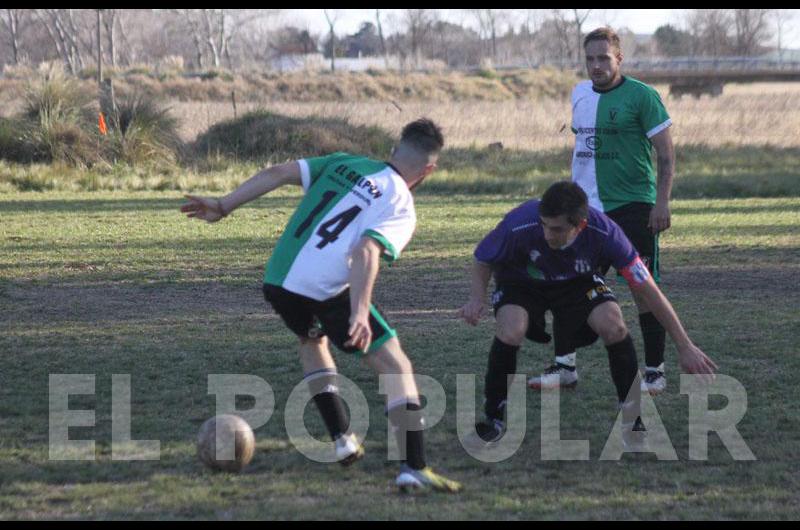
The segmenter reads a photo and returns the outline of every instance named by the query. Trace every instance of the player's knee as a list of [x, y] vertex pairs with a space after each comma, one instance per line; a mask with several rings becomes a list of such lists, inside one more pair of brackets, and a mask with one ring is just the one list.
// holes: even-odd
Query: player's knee
[[399, 352], [395, 352], [389, 356], [391, 369], [391, 373], [402, 374], [406, 374], [413, 373], [413, 367], [411, 362], [407, 355], [401, 351]]
[[599, 334], [605, 344], [609, 345], [618, 343], [625, 339], [629, 332], [624, 322], [620, 321], [612, 321], [602, 328]]
[[519, 346], [524, 340], [527, 329], [527, 323], [521, 319], [508, 319], [497, 320], [496, 333], [497, 338], [503, 342], [510, 345]]

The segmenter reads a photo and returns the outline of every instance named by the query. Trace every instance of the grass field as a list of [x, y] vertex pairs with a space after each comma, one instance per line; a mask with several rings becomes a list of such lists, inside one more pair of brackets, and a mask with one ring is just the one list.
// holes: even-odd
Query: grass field
[[[375, 297], [396, 328], [419, 373], [438, 379], [448, 394], [445, 419], [426, 433], [428, 461], [466, 485], [460, 495], [400, 496], [391, 487], [397, 465], [386, 461], [386, 423], [375, 377], [348, 355], [337, 355], [341, 371], [361, 387], [371, 406], [366, 458], [351, 470], [308, 461], [287, 441], [282, 410], [289, 392], [302, 378], [293, 338], [264, 303], [259, 289], [264, 262], [298, 198], [293, 192], [262, 198], [215, 226], [189, 221], [179, 214], [180, 195], [176, 192], [14, 193], [0, 194], [0, 424], [0, 519], [134, 518], [423, 519], [609, 519], [796, 519], [800, 517], [800, 416], [795, 376], [800, 367], [796, 344], [800, 282], [800, 198], [675, 200], [673, 228], [663, 237], [663, 286], [693, 339], [719, 364], [721, 373], [737, 378], [748, 391], [749, 408], [737, 428], [758, 460], [734, 461], [716, 435], [709, 436], [709, 461], [688, 459], [688, 399], [679, 393], [674, 347], [668, 346], [669, 389], [655, 401], [680, 459], [676, 463], [626, 456], [619, 462], [598, 461], [614, 419], [615, 396], [603, 348], [597, 345], [579, 352], [581, 384], [561, 397], [562, 439], [590, 439], [591, 460], [582, 462], [543, 461], [540, 456], [540, 403], [537, 394], [528, 393], [527, 433], [521, 450], [499, 464], [484, 464], [468, 456], [456, 439], [455, 374], [476, 374], [479, 396], [493, 327], [489, 318], [475, 329], [457, 321], [455, 311], [467, 299], [470, 252], [479, 238], [525, 196], [452, 193], [456, 187], [418, 196], [419, 230], [399, 263], [381, 272]], [[269, 422], [256, 430], [257, 455], [242, 475], [211, 474], [196, 460], [193, 440], [201, 422], [214, 414], [214, 398], [206, 393], [209, 373], [243, 373], [263, 377], [275, 390], [276, 410]], [[70, 439], [96, 439], [96, 460], [85, 463], [48, 460], [48, 376], [62, 372], [96, 375], [96, 395], [72, 396], [71, 409], [96, 409], [96, 426], [70, 429]], [[111, 374], [132, 375], [132, 438], [160, 440], [161, 460], [125, 462], [111, 459]], [[519, 371], [531, 375], [550, 363], [551, 349], [527, 343], [520, 355]], [[642, 343], [630, 297], [622, 286], [617, 291], [638, 348]], [[322, 439], [323, 428], [312, 405], [306, 409], [307, 425]], [[725, 407], [725, 399], [712, 400], [712, 409]]]

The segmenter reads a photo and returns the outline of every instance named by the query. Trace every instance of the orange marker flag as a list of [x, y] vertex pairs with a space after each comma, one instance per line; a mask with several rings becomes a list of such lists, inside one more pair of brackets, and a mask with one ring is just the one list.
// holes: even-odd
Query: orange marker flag
[[98, 126], [101, 135], [107, 135], [107, 128], [104, 116], [102, 112], [99, 112]]

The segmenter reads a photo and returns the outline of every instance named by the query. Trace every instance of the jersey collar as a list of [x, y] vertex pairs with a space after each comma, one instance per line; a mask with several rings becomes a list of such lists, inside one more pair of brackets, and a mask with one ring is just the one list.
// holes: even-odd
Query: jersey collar
[[604, 94], [611, 92], [621, 87], [625, 82], [627, 78], [623, 75], [622, 77], [621, 75], [621, 82], [617, 85], [609, 89], [603, 90], [598, 89], [593, 86], [592, 85], [592, 90], [597, 93]]

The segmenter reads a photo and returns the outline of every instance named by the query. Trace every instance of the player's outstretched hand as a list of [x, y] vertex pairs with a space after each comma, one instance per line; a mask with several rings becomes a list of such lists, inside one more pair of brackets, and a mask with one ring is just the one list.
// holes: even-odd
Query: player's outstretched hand
[[465, 320], [469, 325], [476, 326], [482, 317], [484, 312], [485, 312], [486, 306], [485, 302], [471, 299], [468, 303], [461, 308], [458, 315]]
[[187, 217], [192, 218], [192, 217], [212, 223], [222, 219], [224, 216], [220, 206], [219, 200], [210, 198], [185, 195], [189, 202], [185, 203], [180, 207], [180, 212], [187, 213]]
[[693, 344], [690, 344], [688, 348], [678, 353], [680, 367], [686, 373], [700, 375], [707, 384], [711, 383], [714, 379], [717, 366], [703, 351]]
[[348, 332], [349, 340], [345, 342], [345, 346], [350, 347], [354, 347], [366, 353], [371, 343], [372, 334], [369, 322], [369, 315], [352, 314], [350, 320], [350, 326]]

